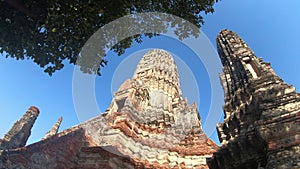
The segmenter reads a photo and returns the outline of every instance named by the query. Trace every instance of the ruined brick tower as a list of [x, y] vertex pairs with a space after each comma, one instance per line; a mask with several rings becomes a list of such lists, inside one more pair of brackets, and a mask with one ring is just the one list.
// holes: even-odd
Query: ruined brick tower
[[202, 132], [201, 121], [196, 104], [188, 105], [187, 100], [182, 98], [177, 68], [172, 56], [164, 50], [154, 49], [145, 54], [139, 63], [132, 79], [129, 79], [124, 82], [115, 94], [110, 106], [104, 113], [88, 121], [56, 134], [58, 128], [61, 120], [56, 123], [53, 128], [41, 141], [25, 147], [21, 148], [14, 147], [2, 149], [2, 154], [0, 154], [0, 168], [110, 168], [197, 168], [208, 168], [207, 161], [219, 147]]
[[20, 148], [25, 146], [28, 139], [31, 133], [31, 129], [33, 126], [33, 125], [39, 114], [39, 110], [35, 107], [33, 106], [29, 108], [20, 120], [16, 122], [10, 130], [4, 137], [3, 139], [0, 139], [0, 150], [9, 149], [13, 149]]
[[217, 37], [217, 46], [219, 55], [223, 65], [223, 72], [220, 76], [223, 86], [225, 98], [224, 113], [224, 122], [219, 124], [217, 127], [220, 141], [222, 145], [218, 151], [214, 154], [213, 159], [208, 162], [211, 169], [252, 169], [263, 168], [270, 169], [277, 168], [283, 169], [287, 168], [292, 169], [300, 169], [300, 95], [296, 93], [294, 87], [283, 82], [274, 72], [270, 66], [270, 64], [255, 56], [253, 52], [237, 34], [228, 30], [222, 30]]

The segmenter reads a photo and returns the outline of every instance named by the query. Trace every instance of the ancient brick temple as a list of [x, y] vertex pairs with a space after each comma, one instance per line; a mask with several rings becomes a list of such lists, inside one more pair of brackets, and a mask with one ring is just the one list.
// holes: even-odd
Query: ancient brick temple
[[225, 98], [224, 113], [224, 122], [219, 124], [217, 127], [220, 141], [222, 145], [218, 151], [214, 154], [213, 159], [208, 162], [210, 169], [259, 169], [263, 168], [272, 169], [300, 169], [300, 95], [296, 93], [294, 87], [283, 82], [274, 72], [270, 66], [270, 63], [264, 62], [261, 58], [257, 58], [253, 52], [237, 34], [228, 30], [222, 30], [217, 37], [217, 46], [219, 55], [223, 65], [223, 72], [220, 76], [223, 86]]
[[90, 120], [61, 132], [57, 133], [62, 120], [61, 117], [41, 141], [25, 147], [31, 128], [39, 113], [37, 107], [30, 107], [25, 114], [0, 141], [0, 168], [114, 168], [200, 168], [223, 169], [300, 169], [300, 95], [296, 93], [295, 88], [285, 83], [274, 72], [268, 63], [256, 57], [254, 53], [236, 33], [228, 30], [222, 30], [217, 37], [217, 45], [220, 58], [223, 65], [223, 72], [220, 77], [223, 86], [225, 99], [224, 112], [224, 122], [217, 126], [221, 147], [219, 147], [202, 132], [201, 121], [196, 104], [188, 105], [187, 100], [182, 98], [177, 68], [172, 56], [165, 51], [155, 49], [145, 54], [139, 63], [132, 78], [125, 81], [115, 94], [110, 106], [104, 113]]
[[42, 140], [36, 143], [24, 147], [28, 138], [31, 128], [39, 112], [37, 108], [33, 107], [29, 109], [21, 120], [16, 123], [10, 131], [0, 143], [1, 147], [0, 168], [106, 168], [198, 168], [208, 168], [207, 163], [207, 158], [211, 158], [213, 154], [219, 147], [203, 133], [201, 126], [201, 121], [196, 104], [188, 105], [187, 100], [182, 98], [177, 68], [171, 55], [162, 50], [151, 50], [143, 56], [138, 65], [132, 79], [126, 80], [115, 94], [110, 106], [104, 113], [90, 120], [76, 126], [68, 129], [60, 133], [56, 133], [61, 121], [61, 117], [58, 121]]

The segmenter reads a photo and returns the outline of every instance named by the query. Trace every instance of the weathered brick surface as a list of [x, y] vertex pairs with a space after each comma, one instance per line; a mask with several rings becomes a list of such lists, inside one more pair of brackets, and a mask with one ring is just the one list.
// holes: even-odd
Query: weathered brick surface
[[14, 149], [7, 150], [2, 153], [2, 158], [5, 159], [4, 164], [0, 165], [0, 167], [9, 168], [70, 168], [76, 168], [78, 160], [77, 154], [80, 152], [80, 147], [89, 145], [84, 133], [83, 129], [77, 128], [73, 128], [75, 129], [70, 129], [63, 134], [63, 133], [33, 144], [22, 148]]

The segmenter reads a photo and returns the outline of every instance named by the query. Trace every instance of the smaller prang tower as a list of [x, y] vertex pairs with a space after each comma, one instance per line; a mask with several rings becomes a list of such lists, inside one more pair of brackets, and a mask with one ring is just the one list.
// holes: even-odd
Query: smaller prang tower
[[265, 62], [260, 58], [257, 58], [254, 53], [236, 33], [228, 30], [222, 30], [217, 37], [217, 46], [219, 55], [223, 65], [223, 72], [220, 76], [224, 91], [225, 98], [224, 113], [224, 122], [219, 124], [217, 127], [220, 141], [222, 145], [220, 149], [216, 152], [208, 164], [211, 169], [260, 169], [264, 168], [269, 169], [279, 168], [300, 169], [300, 96], [292, 85], [287, 84], [275, 74], [269, 63]]
[[37, 107], [31, 106], [26, 112], [21, 119], [16, 122], [10, 130], [4, 137], [3, 139], [0, 139], [0, 150], [14, 149], [24, 147], [31, 133], [31, 129], [33, 126], [33, 125], [39, 114], [39, 111]]

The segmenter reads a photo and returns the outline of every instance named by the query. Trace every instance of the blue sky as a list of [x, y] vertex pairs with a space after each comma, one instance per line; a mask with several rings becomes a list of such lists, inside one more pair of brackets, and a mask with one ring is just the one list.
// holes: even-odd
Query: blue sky
[[[294, 0], [287, 1], [255, 0], [246, 0], [242, 1], [234, 0], [223, 0], [215, 5], [215, 13], [205, 16], [205, 24], [201, 29], [207, 36], [215, 47], [215, 39], [219, 31], [226, 28], [238, 33], [252, 49], [258, 57], [262, 57], [265, 61], [269, 61], [274, 70], [284, 81], [295, 86], [298, 92], [300, 91], [299, 67], [300, 59], [298, 46], [300, 37], [300, 1]], [[1, 79], [0, 90], [0, 105], [1, 109], [0, 114], [0, 138], [8, 131], [15, 121], [19, 119], [31, 105], [37, 106], [41, 112], [32, 130], [32, 134], [28, 143], [39, 141], [52, 126], [60, 116], [64, 116], [60, 131], [66, 129], [79, 123], [73, 104], [72, 91], [72, 78], [74, 66], [66, 64], [64, 69], [55, 73], [51, 78], [41, 69], [30, 60], [23, 60], [19, 61], [9, 58], [0, 57], [0, 75]], [[134, 44], [133, 48], [127, 50], [124, 56], [119, 57], [111, 52], [108, 53], [109, 65], [102, 70], [103, 77], [96, 77], [96, 96], [99, 107], [103, 112], [111, 100], [111, 80], [116, 69], [123, 59], [129, 58], [132, 54], [143, 49], [154, 48], [162, 48], [174, 53], [180, 57], [191, 69], [195, 76], [199, 87], [200, 100], [199, 110], [203, 120], [207, 116], [209, 96], [210, 89], [207, 75], [203, 66], [200, 62], [194, 62], [193, 57], [187, 58], [187, 56], [193, 56], [191, 52], [180, 44], [164, 37], [149, 39], [144, 39], [144, 43], [140, 44]], [[212, 139], [217, 140], [216, 135], [212, 135]], [[132, 69], [133, 65], [127, 68]]]

